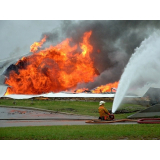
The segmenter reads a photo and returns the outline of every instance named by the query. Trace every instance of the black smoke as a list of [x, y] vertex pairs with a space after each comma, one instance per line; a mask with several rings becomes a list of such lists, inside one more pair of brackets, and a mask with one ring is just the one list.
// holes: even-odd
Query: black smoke
[[100, 85], [104, 85], [108, 83], [112, 83], [119, 80], [122, 74], [124, 69], [135, 49], [140, 46], [141, 42], [151, 34], [151, 33], [160, 28], [160, 21], [126, 20], [95, 20], [93, 21], [87, 20], [83, 21], [61, 21], [61, 26], [55, 30], [50, 33], [43, 33], [42, 36], [47, 35], [47, 42], [44, 46], [51, 45], [49, 44], [55, 45], [59, 43], [66, 38], [72, 37], [72, 45], [82, 42], [82, 37], [84, 32], [92, 30], [92, 34], [90, 38], [90, 41], [94, 48], [93, 49], [92, 58], [94, 62], [94, 65], [96, 69], [100, 74], [95, 80], [94, 82], [79, 85], [79, 87], [86, 87], [90, 89], [94, 88]]
[[[119, 80], [128, 61], [131, 56], [136, 48], [140, 46], [141, 42], [151, 34], [155, 30], [160, 28], [160, 21], [126, 20], [111, 20], [107, 21], [103, 20], [96, 20], [92, 21], [86, 20], [84, 21], [62, 21], [60, 28], [54, 32], [50, 33], [43, 33], [48, 35], [48, 40], [53, 43], [59, 42], [64, 39], [68, 37], [72, 37], [73, 43], [77, 44], [77, 43], [81, 42], [83, 33], [92, 30], [93, 34], [91, 36], [90, 41], [94, 48], [92, 56], [94, 63], [95, 68], [99, 71], [100, 75], [96, 78], [94, 82], [83, 85], [91, 89], [95, 87], [100, 85], [104, 85], [108, 83], [112, 83]], [[100, 50], [100, 53], [97, 51]]]

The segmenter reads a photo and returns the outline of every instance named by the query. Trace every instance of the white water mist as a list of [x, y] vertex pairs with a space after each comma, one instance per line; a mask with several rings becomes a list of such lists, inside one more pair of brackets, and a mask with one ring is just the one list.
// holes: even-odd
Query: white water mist
[[148, 38], [144, 40], [141, 44], [139, 48], [136, 48], [134, 53], [131, 57], [121, 77], [118, 88], [115, 97], [113, 104], [112, 111], [113, 114], [119, 108], [122, 101], [125, 96], [129, 93], [135, 94], [138, 96], [142, 96], [146, 92], [149, 87], [159, 87], [160, 85], [160, 31], [156, 31]]

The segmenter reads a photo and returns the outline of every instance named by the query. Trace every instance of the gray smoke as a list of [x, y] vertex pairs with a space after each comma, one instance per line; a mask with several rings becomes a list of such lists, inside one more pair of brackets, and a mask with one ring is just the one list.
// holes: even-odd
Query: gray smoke
[[[114, 82], [119, 80], [128, 61], [135, 49], [139, 46], [142, 41], [146, 38], [156, 29], [160, 28], [160, 21], [133, 21], [127, 20], [123, 21], [112, 21], [97, 20], [93, 21], [62, 21], [60, 28], [54, 32], [50, 33], [43, 33], [48, 35], [48, 42], [56, 44], [56, 43], [61, 41], [66, 38], [72, 37], [73, 41], [73, 44], [81, 42], [81, 38], [84, 32], [92, 30], [93, 32], [91, 36], [90, 41], [94, 48], [92, 56], [94, 63], [95, 68], [99, 71], [100, 75], [96, 78], [94, 82], [86, 84], [80, 84], [79, 87], [86, 87], [91, 89], [100, 85], [105, 85], [105, 84]], [[101, 50], [99, 54], [97, 50]]]
[[[47, 47], [51, 45], [55, 45], [59, 43], [63, 40], [67, 38], [72, 38], [72, 45], [82, 42], [82, 37], [84, 32], [92, 30], [92, 34], [90, 38], [90, 41], [93, 46], [93, 53], [91, 54], [93, 62], [95, 67], [98, 71], [100, 75], [92, 82], [85, 84], [78, 84], [78, 88], [85, 87], [91, 89], [96, 87], [100, 85], [104, 85], [108, 83], [112, 83], [119, 80], [122, 74], [124, 69], [135, 49], [139, 46], [141, 42], [151, 34], [155, 30], [160, 28], [160, 21], [140, 21], [120, 20], [122, 21], [112, 20], [108, 21], [102, 20], [98, 20], [90, 21], [87, 20], [83, 21], [58, 21], [62, 23], [51, 32], [42, 33], [42, 37], [47, 34], [47, 41], [43, 47]], [[100, 53], [97, 51], [100, 50]]]

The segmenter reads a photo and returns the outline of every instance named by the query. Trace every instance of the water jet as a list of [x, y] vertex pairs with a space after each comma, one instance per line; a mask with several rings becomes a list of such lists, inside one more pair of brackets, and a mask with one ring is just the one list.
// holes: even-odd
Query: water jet
[[132, 93], [142, 97], [147, 90], [151, 87], [159, 87], [160, 85], [159, 78], [160, 80], [160, 74], [159, 70], [160, 66], [159, 60], [160, 62], [160, 45], [159, 47], [160, 41], [160, 31], [155, 31], [150, 37], [144, 40], [141, 44], [139, 48], [136, 48], [134, 53], [131, 57], [120, 79], [117, 91], [115, 95], [115, 96], [112, 109], [112, 113], [115, 113], [116, 111], [120, 106], [124, 98], [128, 93]]

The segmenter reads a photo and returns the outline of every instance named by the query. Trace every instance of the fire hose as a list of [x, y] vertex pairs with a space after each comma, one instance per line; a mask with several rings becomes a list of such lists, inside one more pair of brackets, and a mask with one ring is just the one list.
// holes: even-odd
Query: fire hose
[[160, 124], [160, 118], [143, 118], [141, 119], [136, 120], [134, 119], [125, 119], [115, 120], [107, 121], [96, 119], [89, 120], [84, 123], [109, 123], [124, 122], [136, 122], [142, 124]]
[[104, 121], [96, 119], [91, 119], [93, 120], [89, 120], [84, 123], [110, 123], [123, 122], [127, 122], [125, 121], [132, 122], [137, 122], [137, 120], [129, 119], [122, 119], [118, 120]]
[[105, 120], [105, 117], [100, 117], [100, 119], [93, 119], [85, 122], [88, 123], [109, 123], [122, 122], [130, 121], [131, 122], [137, 122], [137, 120], [130, 119], [126, 119], [114, 120], [114, 114], [110, 114], [109, 116], [110, 120]]
[[160, 124], [160, 118], [141, 118], [143, 119], [139, 119], [137, 122], [137, 123], [146, 124]]

